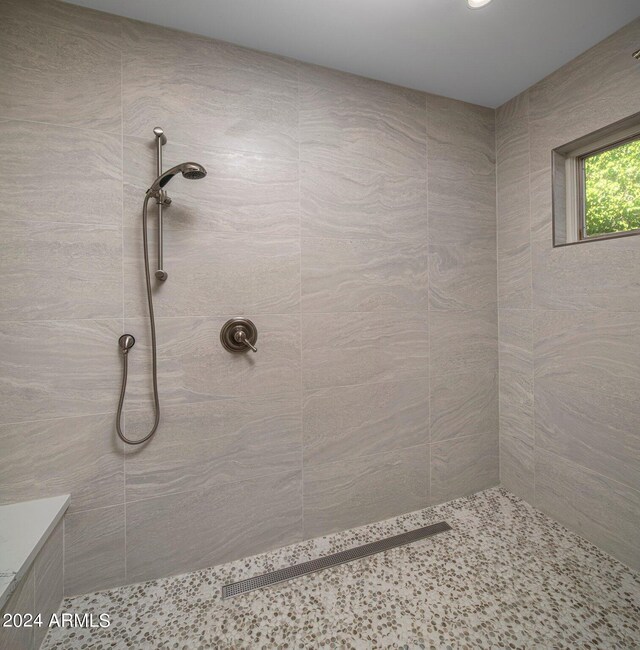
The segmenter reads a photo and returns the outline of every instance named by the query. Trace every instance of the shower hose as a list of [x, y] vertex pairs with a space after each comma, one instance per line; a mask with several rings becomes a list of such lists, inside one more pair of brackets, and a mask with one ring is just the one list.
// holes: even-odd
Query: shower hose
[[134, 440], [127, 438], [123, 433], [121, 424], [123, 407], [126, 391], [128, 372], [128, 350], [123, 353], [123, 371], [121, 389], [117, 411], [116, 426], [117, 433], [121, 440], [127, 444], [136, 445], [144, 443], [154, 435], [158, 427], [160, 419], [160, 405], [158, 393], [156, 329], [149, 265], [149, 257], [147, 223], [147, 207], [152, 194], [148, 191], [144, 199], [142, 215], [144, 262], [148, 305], [150, 321], [152, 356], [152, 371], [155, 418], [153, 426], [149, 433], [140, 439]]

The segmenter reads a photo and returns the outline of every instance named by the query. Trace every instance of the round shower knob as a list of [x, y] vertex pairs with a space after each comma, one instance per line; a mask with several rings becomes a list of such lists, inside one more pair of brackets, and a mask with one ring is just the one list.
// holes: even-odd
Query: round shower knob
[[256, 327], [253, 322], [248, 319], [242, 318], [234, 318], [227, 321], [221, 329], [220, 338], [223, 347], [230, 352], [246, 352], [250, 349], [257, 352], [255, 345], [258, 336]]

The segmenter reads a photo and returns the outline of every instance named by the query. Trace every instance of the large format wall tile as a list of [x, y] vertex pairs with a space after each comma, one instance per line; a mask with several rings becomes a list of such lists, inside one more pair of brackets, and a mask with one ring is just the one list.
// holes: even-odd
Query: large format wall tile
[[0, 398], [3, 404], [1, 417], [4, 423], [96, 413], [114, 413], [117, 400], [117, 389], [120, 379], [120, 363], [117, 344], [121, 331], [121, 322], [114, 320], [77, 320], [71, 321], [23, 322], [0, 322]]
[[[177, 176], [166, 189], [172, 201], [170, 206], [164, 208], [164, 226], [166, 230], [184, 229], [198, 231], [203, 230], [277, 237], [299, 235], [299, 179], [298, 162], [262, 154], [206, 148], [201, 145], [182, 145], [174, 143], [171, 132], [165, 130], [168, 140], [163, 149], [163, 166], [165, 170], [186, 161], [195, 161], [203, 165], [207, 171], [207, 176], [195, 182]], [[145, 138], [126, 137], [124, 145], [124, 216], [126, 225], [140, 230], [142, 205], [145, 192], [156, 176], [155, 146], [151, 126]], [[150, 226], [155, 227], [157, 210], [154, 199], [149, 205]]]
[[120, 225], [122, 220], [121, 203], [122, 198], [121, 135], [97, 130], [79, 130], [50, 125], [7, 120], [0, 122], [0, 184], [0, 220], [13, 222], [17, 220], [30, 221]]
[[502, 433], [519, 438], [532, 446], [534, 437], [533, 416], [534, 390], [533, 329], [533, 313], [528, 310], [516, 310], [500, 309], [499, 314], [499, 381], [500, 429]]
[[294, 62], [198, 36], [128, 20], [124, 25], [123, 76], [124, 134], [147, 138], [153, 126], [162, 126], [174, 142], [276, 155], [295, 158], [298, 152], [297, 129], [297, 98], [296, 67]]
[[496, 370], [468, 373], [458, 373], [451, 375], [435, 375], [430, 378], [430, 437], [432, 443], [457, 437], [486, 433], [492, 433], [498, 430], [498, 375]]
[[416, 446], [428, 442], [429, 395], [427, 379], [409, 381], [323, 389], [305, 392], [303, 410], [303, 434], [305, 467], [312, 465], [369, 455], [396, 449]]
[[534, 452], [534, 447], [521, 439], [504, 433], [501, 429], [499, 454], [500, 482], [502, 486], [530, 503], [534, 503], [535, 497]]
[[67, 493], [71, 494], [70, 512], [119, 504], [124, 501], [124, 460], [121, 443], [114, 436], [114, 413], [103, 414], [0, 425], [0, 503], [12, 503]]
[[301, 327], [303, 383], [307, 389], [427, 377], [429, 350], [427, 313], [411, 312], [380, 312], [382, 313], [303, 314]]
[[[303, 534], [302, 473], [311, 492], [304, 499], [309, 519], [305, 534], [316, 534], [422, 507], [429, 502], [429, 408], [432, 385], [439, 439], [494, 430], [497, 387], [494, 111], [172, 30], [46, 0], [5, 0], [0, 9], [0, 58], [5, 71], [0, 99], [0, 178], [0, 223], [5, 223], [5, 291], [0, 300], [0, 435], [10, 451], [4, 458], [7, 501], [69, 490], [73, 496], [66, 537], [66, 591], [77, 593], [215, 563], [300, 539]], [[142, 258], [141, 206], [156, 172], [152, 128], [165, 128], [164, 168], [191, 159], [204, 164], [209, 174], [195, 184], [178, 177], [168, 189], [173, 204], [165, 210], [165, 285], [153, 281], [158, 327], [159, 384], [163, 418], [156, 439], [123, 455], [113, 425], [123, 362], [116, 342], [124, 328], [138, 340], [131, 352], [124, 427], [132, 439], [146, 433], [153, 420], [148, 318]], [[258, 354], [230, 354], [221, 347], [218, 332], [228, 317], [249, 316], [258, 325]], [[157, 227], [154, 200], [149, 205], [151, 272], [155, 270]], [[436, 319], [436, 337], [429, 341], [429, 311]], [[125, 572], [125, 504], [129, 570]]]
[[[64, 523], [64, 591], [67, 596], [115, 587], [125, 583], [125, 507], [122, 505], [67, 514]], [[157, 544], [158, 538], [151, 537], [148, 541], [150, 547]]]
[[346, 96], [364, 106], [368, 106], [382, 110], [389, 105], [395, 106], [400, 110], [424, 109], [425, 93], [421, 91], [383, 82], [321, 66], [298, 63], [299, 80], [301, 84], [314, 86], [318, 95], [325, 98]]
[[428, 463], [428, 444], [417, 447], [364, 457], [305, 467], [304, 478], [304, 537], [309, 538], [387, 518], [394, 514], [425, 508], [428, 503], [429, 484]]
[[302, 311], [307, 312], [317, 312], [417, 310], [427, 308], [427, 244], [394, 241], [364, 240], [311, 239], [303, 238], [301, 248]]
[[639, 565], [636, 551], [640, 491], [637, 392], [640, 363], [637, 275], [640, 239], [635, 237], [553, 248], [551, 150], [637, 112], [640, 101], [637, 64], [629, 54], [637, 48], [638, 19], [496, 110], [499, 333], [500, 381], [501, 483], [629, 564]]
[[637, 63], [631, 55], [638, 47], [638, 31], [640, 27], [639, 18], [544, 79], [530, 89], [531, 162], [533, 172], [547, 166], [552, 149], [613, 123], [637, 112], [640, 101], [640, 86], [637, 82]]
[[111, 131], [121, 131], [121, 57], [120, 18], [102, 13], [76, 10], [61, 3], [38, 0], [27, 2], [20, 0], [5, 0], [0, 10], [0, 59], [2, 63], [3, 81], [0, 85], [0, 117], [5, 117]]
[[361, 88], [358, 93], [348, 84], [334, 81], [333, 75], [301, 75], [300, 87], [300, 156], [302, 161], [318, 164], [328, 167], [355, 167], [425, 178], [426, 169], [426, 130], [424, 105], [411, 101], [372, 101], [371, 93]]
[[461, 244], [429, 245], [429, 304], [432, 309], [496, 309], [496, 251], [495, 236]]
[[[300, 244], [297, 238], [261, 238], [242, 235], [184, 229], [164, 233], [164, 266], [170, 277], [165, 283], [158, 283], [152, 276], [157, 264], [154, 233], [150, 230], [150, 264], [154, 294], [155, 313], [160, 317], [199, 316], [229, 313], [233, 315], [298, 312], [300, 296]], [[125, 233], [125, 310], [127, 318], [147, 314], [146, 293], [141, 229], [126, 228]]]
[[637, 542], [640, 528], [640, 493], [614, 480], [572, 464], [553, 454], [538, 450], [536, 457], [536, 506], [546, 513], [590, 540], [628, 565], [635, 570], [640, 570], [640, 547]]
[[495, 215], [495, 156], [494, 111], [445, 98], [428, 95], [427, 100], [429, 240], [430, 244], [463, 243], [495, 237], [496, 228]]
[[614, 477], [618, 481], [640, 492], [640, 409], [637, 398], [624, 399], [550, 381], [538, 381], [536, 385], [535, 408], [536, 446], [556, 454], [605, 476]]
[[302, 536], [301, 488], [300, 471], [280, 474], [228, 484], [211, 489], [194, 491], [130, 503], [127, 506], [127, 581], [135, 582], [216, 565], [300, 541]]
[[[225, 398], [238, 398], [250, 401], [255, 396], [294, 393], [300, 390], [300, 334], [299, 317], [294, 315], [251, 315], [258, 331], [257, 353], [235, 354], [227, 352], [220, 343], [220, 331], [224, 323], [235, 314], [203, 318], [157, 318], [158, 354], [158, 370], [161, 400], [165, 406], [187, 404]], [[128, 409], [145, 409], [151, 402], [149, 328], [148, 319], [125, 319], [125, 328], [136, 337], [136, 346], [129, 354], [129, 387], [125, 404]]]
[[392, 174], [365, 169], [346, 167], [325, 167], [301, 162], [300, 174], [301, 228], [303, 236], [343, 239], [407, 239], [416, 241], [424, 238], [427, 225], [427, 184], [426, 177]]
[[442, 311], [432, 311], [430, 315], [431, 359], [430, 371], [432, 377], [456, 372], [489, 370], [497, 368], [497, 316], [493, 309], [460, 311], [456, 310]]
[[0, 296], [0, 316], [1, 320], [78, 319], [122, 317], [122, 235], [119, 227], [106, 225], [90, 225], [28, 222], [24, 221], [12, 222], [0, 223], [0, 274], [3, 279], [3, 290]]
[[[300, 469], [302, 460], [300, 398], [298, 392], [287, 395], [264, 398], [247, 395], [244, 399], [224, 400], [163, 408], [161, 427], [154, 439], [142, 448], [127, 448], [126, 465], [126, 499], [131, 501], [199, 489], [208, 489], [217, 485]], [[134, 439], [143, 436], [153, 419], [146, 410], [126, 413], [126, 433]]]
[[600, 309], [610, 311], [640, 311], [639, 289], [640, 261], [640, 237], [635, 236], [564, 247], [554, 248], [545, 243], [535, 243], [532, 248], [534, 274], [533, 283], [534, 307], [541, 309]]
[[529, 92], [525, 91], [511, 99], [496, 110], [496, 155], [497, 177], [499, 182], [498, 195], [498, 206], [501, 199], [508, 202], [518, 198], [508, 191], [512, 184], [523, 178], [528, 178], [530, 172], [529, 165]]
[[498, 430], [478, 435], [461, 437], [431, 444], [431, 502], [435, 504], [471, 494], [499, 484], [499, 457]]
[[601, 394], [637, 400], [637, 387], [640, 382], [640, 313], [621, 313], [598, 311], [537, 311], [534, 326], [534, 351], [536, 360], [535, 379], [551, 380]]

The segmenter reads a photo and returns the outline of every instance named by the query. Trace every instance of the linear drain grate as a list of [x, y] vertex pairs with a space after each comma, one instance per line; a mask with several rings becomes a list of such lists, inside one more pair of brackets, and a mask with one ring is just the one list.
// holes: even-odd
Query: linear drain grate
[[222, 586], [222, 597], [225, 599], [311, 573], [363, 558], [384, 551], [414, 542], [439, 533], [451, 530], [451, 526], [443, 521], [370, 543], [281, 569], [268, 573]]

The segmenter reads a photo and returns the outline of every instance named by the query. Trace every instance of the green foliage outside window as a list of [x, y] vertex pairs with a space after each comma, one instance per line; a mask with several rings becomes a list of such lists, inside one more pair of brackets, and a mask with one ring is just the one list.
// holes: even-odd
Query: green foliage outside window
[[585, 187], [585, 213], [586, 235], [591, 236], [640, 229], [640, 138], [611, 149], [593, 155], [584, 159]]

